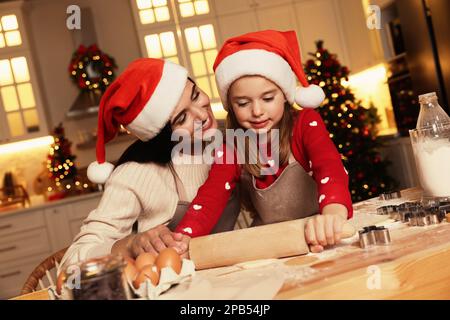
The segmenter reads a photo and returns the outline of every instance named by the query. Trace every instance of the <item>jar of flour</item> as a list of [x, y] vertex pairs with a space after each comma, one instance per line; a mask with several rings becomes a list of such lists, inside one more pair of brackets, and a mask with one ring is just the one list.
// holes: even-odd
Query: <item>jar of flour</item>
[[441, 107], [435, 92], [423, 95], [419, 96], [419, 100], [421, 107], [416, 130], [410, 130], [410, 136], [416, 163], [417, 170], [422, 187], [426, 196], [443, 197], [450, 196], [450, 118]]

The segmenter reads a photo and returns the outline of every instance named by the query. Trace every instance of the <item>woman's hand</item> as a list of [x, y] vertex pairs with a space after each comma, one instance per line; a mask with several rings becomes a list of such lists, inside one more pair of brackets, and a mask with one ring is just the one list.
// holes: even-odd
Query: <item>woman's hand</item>
[[308, 220], [305, 227], [305, 237], [307, 242], [310, 246], [310, 252], [317, 253], [323, 251], [325, 247], [334, 245], [340, 242], [343, 226], [347, 218], [347, 211], [346, 207], [340, 204], [329, 204], [324, 207], [321, 214], [315, 216]]
[[180, 233], [172, 233], [165, 225], [160, 225], [146, 231], [136, 234], [132, 234], [122, 239], [115, 242], [111, 251], [114, 254], [121, 254], [125, 257], [135, 258], [140, 254], [144, 252], [149, 252], [155, 255], [167, 247], [172, 247], [183, 257], [187, 256], [188, 249], [189, 237], [186, 236]]
[[146, 231], [136, 234], [128, 243], [128, 249], [131, 255], [135, 257], [144, 252], [148, 252], [157, 255], [163, 250], [169, 247], [173, 247], [180, 255], [185, 253], [187, 250], [187, 244], [184, 240], [183, 235], [178, 233], [172, 233], [167, 227], [163, 225], [159, 225]]

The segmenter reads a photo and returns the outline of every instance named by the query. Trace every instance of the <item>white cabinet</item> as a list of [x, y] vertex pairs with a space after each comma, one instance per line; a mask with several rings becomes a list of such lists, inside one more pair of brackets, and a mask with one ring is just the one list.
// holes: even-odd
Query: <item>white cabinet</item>
[[[25, 281], [37, 265], [41, 262], [43, 258], [32, 257], [20, 260], [15, 260], [11, 262], [7, 263], [0, 263], [0, 299], [5, 299], [19, 295]], [[49, 255], [50, 253], [46, 254]]]
[[227, 1], [223, 0], [215, 0], [214, 4], [222, 41], [236, 35], [259, 30], [272, 29], [284, 31], [296, 29], [301, 49], [303, 62], [308, 59], [308, 53], [316, 50], [315, 41], [324, 39], [324, 45], [331, 53], [336, 53], [342, 64], [348, 66], [353, 74], [373, 66], [383, 61], [382, 51], [378, 37], [377, 30], [370, 30], [367, 26], [365, 10], [361, 0], [244, 0], [240, 1], [236, 0]]
[[13, 235], [2, 237], [0, 245], [0, 264], [11, 260], [45, 254], [50, 251], [50, 246], [48, 234], [45, 227]]
[[341, 30], [339, 20], [337, 16], [338, 12], [334, 5], [333, 1], [327, 0], [315, 0], [313, 1], [304, 1], [294, 4], [294, 10], [299, 26], [297, 33], [301, 47], [302, 61], [304, 62], [311, 57], [307, 53], [314, 53], [316, 49], [315, 41], [319, 40], [323, 40], [326, 48], [331, 52], [337, 54], [340, 61], [347, 66], [349, 63], [344, 42], [344, 36]]
[[55, 252], [61, 249], [70, 244], [72, 238], [69, 229], [69, 224], [67, 216], [71, 213], [72, 207], [71, 203], [66, 205], [56, 206], [46, 209], [45, 212], [46, 223], [48, 227], [49, 232], [51, 241], [52, 251]]
[[27, 211], [2, 217], [0, 214], [0, 299], [19, 294], [22, 287], [25, 281], [35, 266], [52, 252], [49, 233], [45, 221], [43, 210], [29, 210]]
[[251, 9], [252, 0], [213, 0], [214, 5], [215, 9], [217, 15], [221, 16], [222, 15], [226, 15], [238, 13], [247, 11]]
[[298, 30], [292, 5], [288, 4], [289, 5], [284, 5], [269, 7], [267, 8], [259, 6], [255, 9], [259, 25], [259, 29], [262, 30], [271, 29], [283, 31], [292, 30]]
[[36, 266], [51, 254], [71, 244], [73, 239], [79, 232], [83, 221], [93, 209], [98, 206], [101, 194], [97, 194], [76, 198], [63, 199], [60, 204], [55, 203], [41, 209], [23, 211], [3, 216], [0, 215], [0, 299], [19, 295], [25, 281]]
[[224, 41], [232, 37], [251, 32], [258, 30], [258, 25], [256, 16], [255, 12], [253, 10], [249, 11], [236, 13], [232, 15], [225, 15], [217, 17], [220, 33], [220, 38]]
[[337, 16], [340, 21], [345, 38], [344, 39], [344, 44], [348, 58], [350, 71], [354, 73], [361, 71], [384, 61], [383, 51], [381, 46], [381, 42], [379, 37], [378, 30], [368, 28], [366, 15], [364, 11], [363, 2], [360, 0], [333, 0], [338, 9]]
[[[83, 201], [77, 202], [72, 204], [72, 210], [68, 214], [68, 220], [71, 238], [71, 240], [80, 232], [80, 229], [84, 220], [89, 214], [93, 210], [98, 206], [100, 198], [96, 196], [95, 198], [89, 199]], [[70, 241], [69, 244], [72, 242]]]

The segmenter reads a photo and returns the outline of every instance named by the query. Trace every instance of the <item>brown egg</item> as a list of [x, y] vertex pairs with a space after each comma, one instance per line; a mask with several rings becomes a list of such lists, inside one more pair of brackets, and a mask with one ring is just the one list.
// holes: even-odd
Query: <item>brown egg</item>
[[181, 270], [182, 265], [182, 261], [180, 257], [176, 251], [172, 248], [167, 248], [163, 250], [162, 250], [156, 259], [155, 264], [160, 272], [164, 267], [168, 267], [172, 268], [175, 272], [175, 273], [179, 274]]
[[133, 282], [134, 289], [138, 289], [141, 283], [148, 279], [150, 280], [152, 284], [156, 286], [158, 284], [159, 280], [159, 274], [157, 269], [156, 266], [152, 265], [146, 265], [141, 271]]
[[62, 289], [63, 286], [66, 279], [66, 275], [64, 271], [62, 271], [58, 276], [56, 284], [56, 291], [58, 295], [61, 295]]
[[133, 262], [135, 260], [129, 259], [124, 259], [127, 261], [127, 265], [125, 266], [124, 271], [125, 274], [127, 279], [131, 282], [135, 280], [139, 272]]
[[156, 259], [154, 255], [150, 253], [143, 253], [139, 255], [136, 260], [135, 263], [136, 268], [140, 271], [146, 266], [149, 265], [154, 265]]

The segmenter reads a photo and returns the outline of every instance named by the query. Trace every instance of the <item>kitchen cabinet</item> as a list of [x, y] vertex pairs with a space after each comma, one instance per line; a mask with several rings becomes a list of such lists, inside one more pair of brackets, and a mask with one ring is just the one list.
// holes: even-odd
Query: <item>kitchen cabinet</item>
[[[258, 30], [258, 24], [257, 20], [256, 15], [253, 10], [252, 11], [240, 12], [234, 14], [228, 15], [221, 15], [217, 17], [218, 25], [219, 26], [220, 38], [224, 41], [229, 38], [245, 33], [253, 32]], [[222, 42], [220, 45], [224, 44]]]
[[300, 43], [303, 61], [307, 61], [309, 52], [315, 52], [315, 41], [320, 40], [325, 40], [325, 47], [338, 55], [339, 60], [345, 65], [349, 67], [353, 74], [371, 67], [383, 61], [383, 56], [377, 30], [370, 30], [367, 26], [365, 10], [361, 0], [278, 0], [274, 1], [264, 0], [228, 1], [215, 0], [214, 4], [219, 27], [220, 39], [224, 41], [230, 37], [249, 32], [266, 29], [287, 30], [296, 30], [298, 38]]
[[347, 66], [349, 62], [346, 51], [344, 34], [340, 31], [340, 23], [337, 14], [337, 9], [334, 5], [333, 1], [327, 0], [316, 0], [314, 1], [304, 1], [294, 4], [294, 10], [299, 26], [298, 35], [301, 46], [302, 58], [303, 63], [311, 57], [307, 54], [316, 52], [315, 42], [320, 39], [324, 41], [324, 45], [329, 51], [337, 54], [340, 61]]
[[209, 2], [212, 2], [215, 8], [216, 13], [218, 16], [227, 15], [245, 12], [251, 10], [252, 0], [225, 0], [227, 1], [221, 0], [213, 0]]
[[263, 7], [257, 6], [255, 10], [257, 18], [259, 25], [259, 30], [273, 29], [282, 31], [293, 30], [298, 30], [293, 9], [292, 4], [283, 5], [270, 7]]
[[366, 17], [362, 1], [358, 0], [297, 0], [294, 4], [299, 29], [298, 30], [304, 60], [306, 60], [308, 52], [315, 52], [315, 41], [320, 39], [324, 40], [324, 46], [331, 52], [336, 53], [342, 64], [348, 66], [352, 73], [356, 73], [371, 67], [383, 61], [382, 51], [376, 30], [370, 30], [367, 26]]
[[36, 209], [25, 209], [0, 215], [0, 299], [18, 295], [25, 281], [35, 267], [47, 257], [53, 253], [71, 244], [73, 239], [79, 232], [83, 221], [92, 210], [96, 208], [101, 197], [101, 193], [65, 199], [58, 202], [46, 204]]
[[367, 25], [367, 20], [362, 0], [333, 0], [337, 14], [336, 16], [340, 22], [341, 27], [344, 35], [344, 43], [348, 61], [348, 66], [353, 74], [354, 73], [361, 71], [384, 61], [384, 57], [378, 30], [374, 29], [370, 29]]

